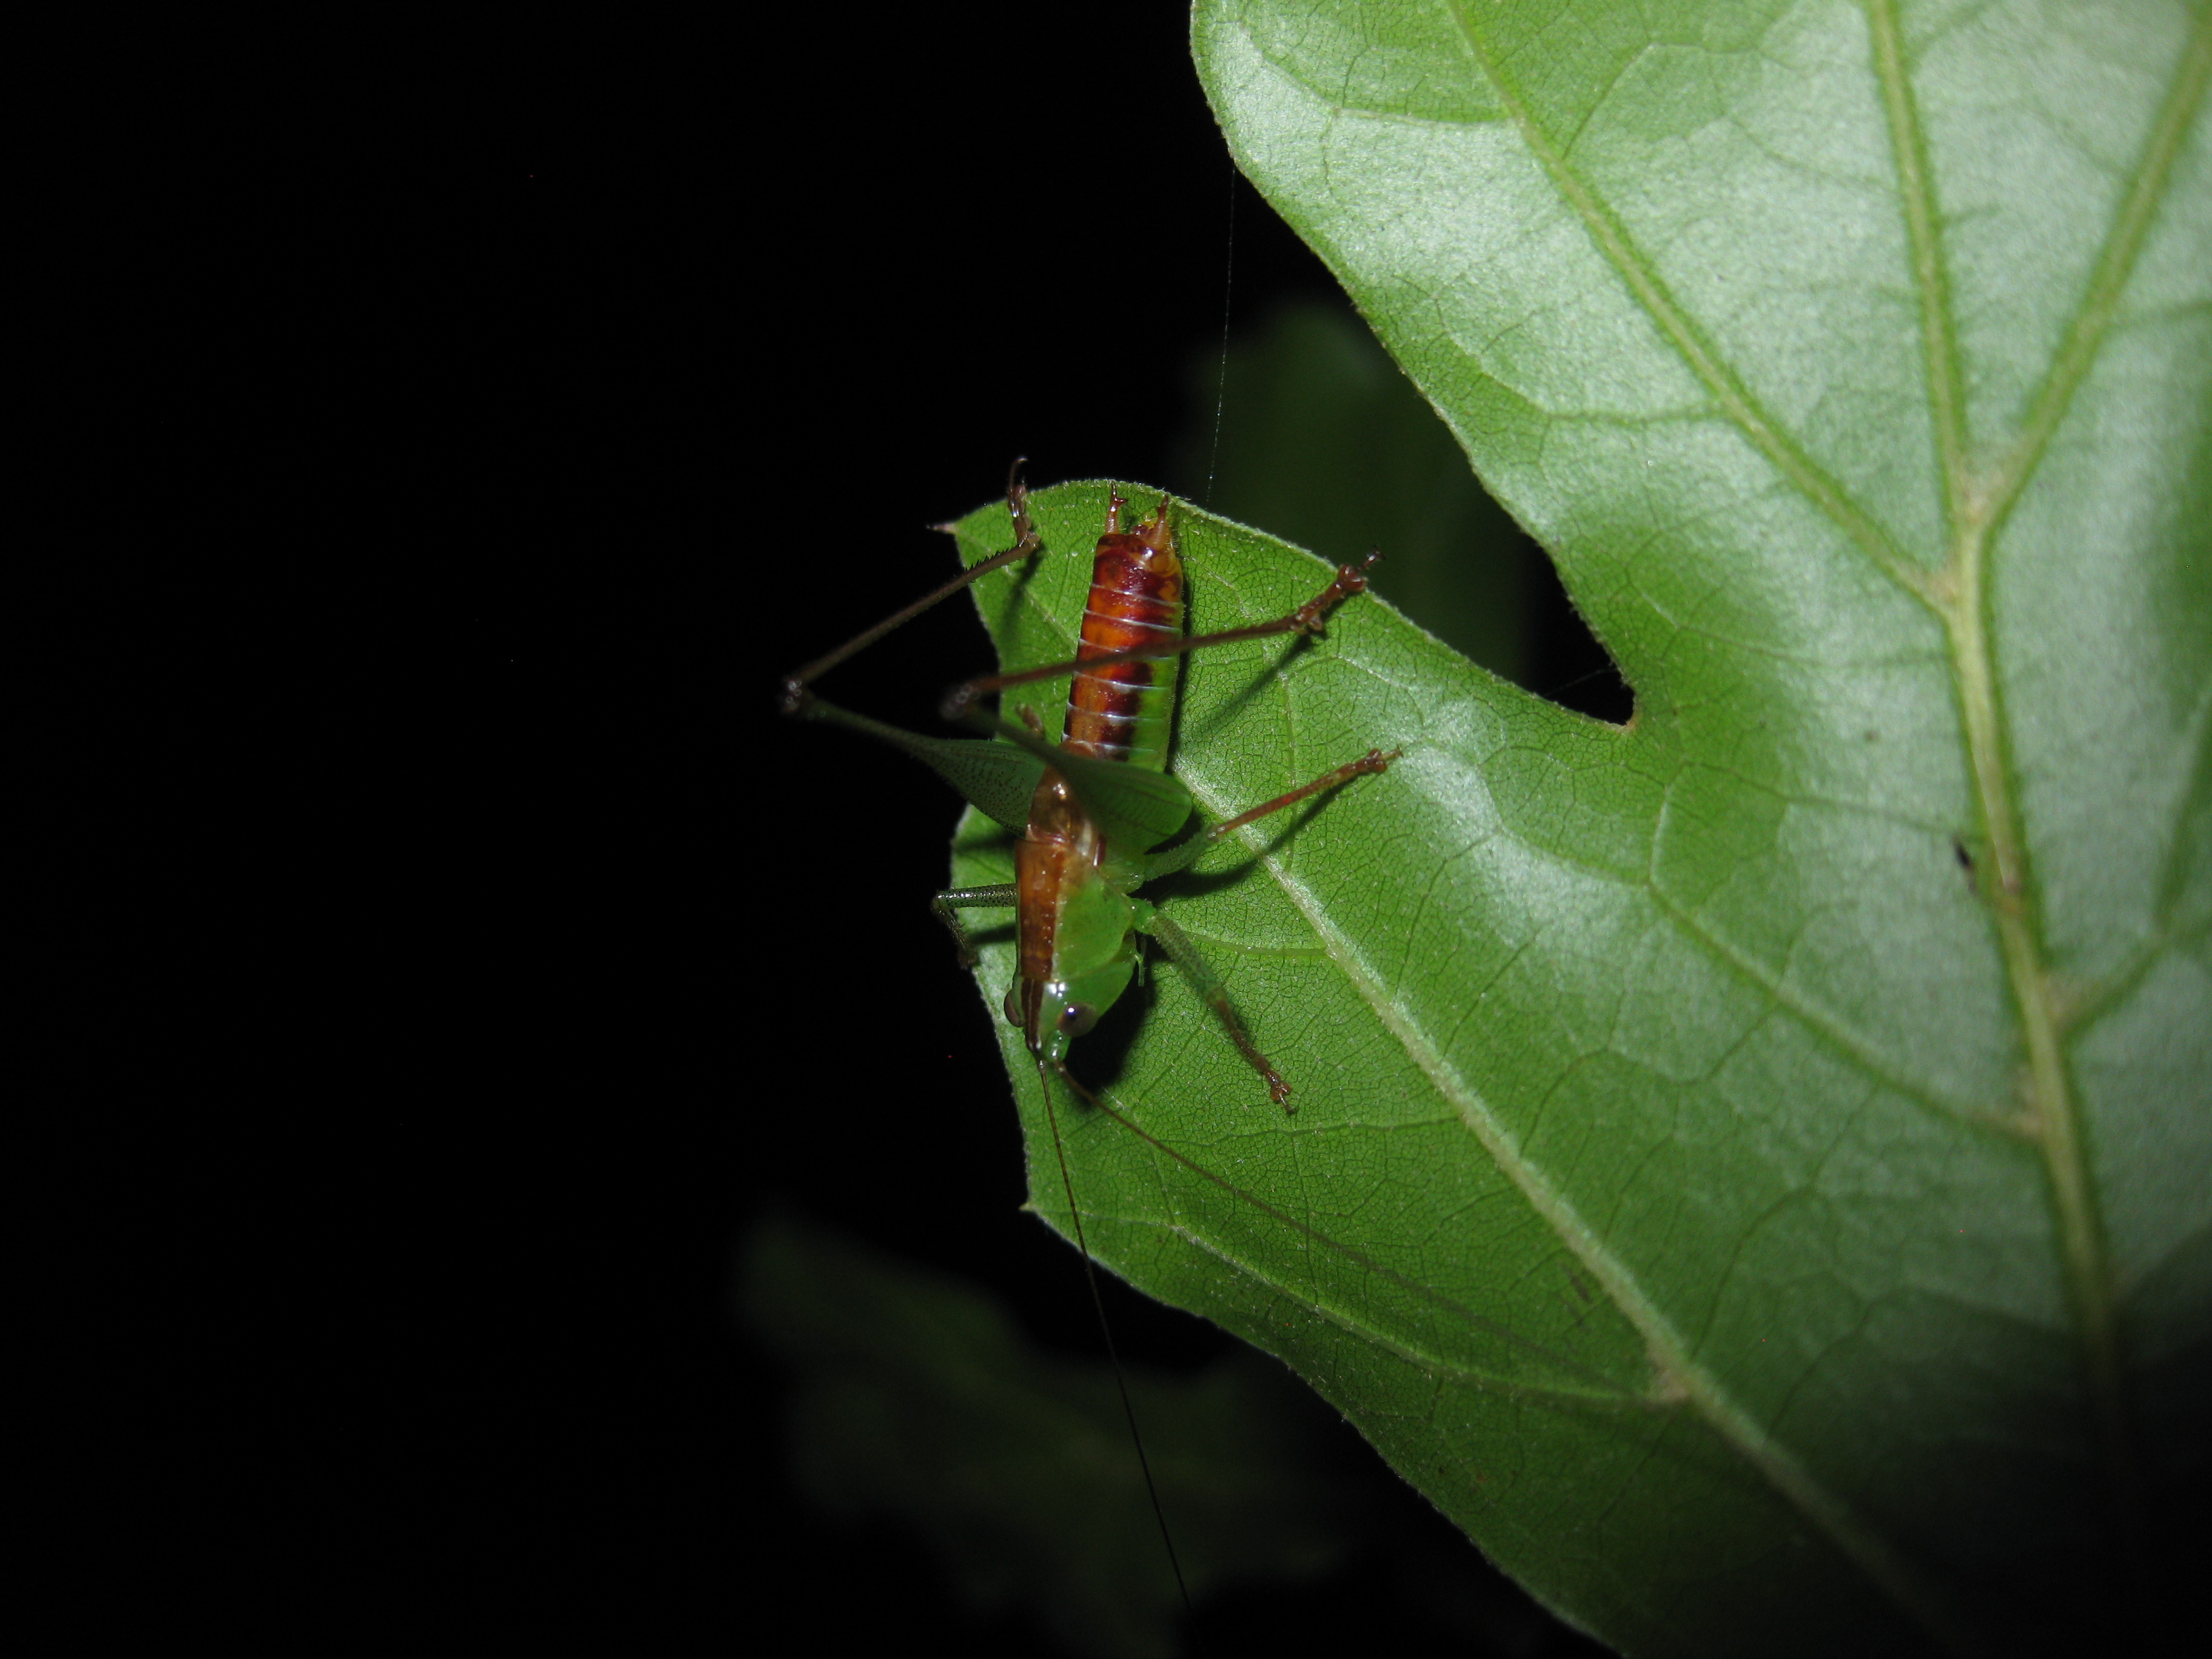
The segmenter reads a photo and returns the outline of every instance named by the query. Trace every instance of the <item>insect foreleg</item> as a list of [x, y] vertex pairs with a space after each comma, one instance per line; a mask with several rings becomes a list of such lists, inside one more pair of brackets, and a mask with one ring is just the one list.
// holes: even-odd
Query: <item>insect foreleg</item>
[[1018, 889], [1014, 884], [1001, 884], [981, 887], [951, 890], [937, 894], [932, 900], [931, 911], [943, 922], [954, 939], [963, 967], [973, 968], [979, 960], [968, 933], [956, 913], [962, 908], [1014, 908], [1018, 902]]
[[1290, 1087], [1256, 1046], [1242, 1024], [1230, 1000], [1224, 981], [1211, 969], [1187, 933], [1146, 901], [1133, 901], [1137, 930], [1156, 939], [1226, 1030], [1234, 1043], [1266, 1083], [1272, 1099], [1289, 1115], [1296, 1111], [1289, 1102]]

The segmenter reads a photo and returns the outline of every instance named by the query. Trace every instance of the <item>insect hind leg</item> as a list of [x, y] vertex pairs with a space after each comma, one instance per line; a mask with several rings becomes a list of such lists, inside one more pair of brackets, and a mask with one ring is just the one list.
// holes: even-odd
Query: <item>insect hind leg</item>
[[1019, 477], [1024, 460], [1018, 457], [1010, 471], [1006, 499], [1017, 539], [1012, 546], [976, 562], [916, 601], [784, 678], [781, 689], [781, 708], [787, 715], [806, 714], [817, 705], [811, 683], [890, 633], [966, 587], [988, 573], [1034, 555], [1042, 544], [1027, 508], [1028, 493]]

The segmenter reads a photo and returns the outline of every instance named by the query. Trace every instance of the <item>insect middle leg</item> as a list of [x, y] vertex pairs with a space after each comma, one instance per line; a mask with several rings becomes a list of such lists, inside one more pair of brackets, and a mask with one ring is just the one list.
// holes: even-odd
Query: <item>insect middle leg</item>
[[1218, 823], [1212, 824], [1182, 844], [1151, 856], [1143, 866], [1146, 881], [1186, 868], [1211, 847], [1231, 833], [1259, 819], [1350, 781], [1358, 776], [1384, 772], [1404, 751], [1396, 748], [1388, 752], [1372, 749], [1360, 757], [1328, 770], [1307, 783]]

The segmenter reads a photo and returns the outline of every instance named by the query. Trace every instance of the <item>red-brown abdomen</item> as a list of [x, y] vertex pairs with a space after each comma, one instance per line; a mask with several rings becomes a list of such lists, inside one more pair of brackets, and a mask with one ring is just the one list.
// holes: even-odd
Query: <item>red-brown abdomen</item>
[[[1184, 629], [1183, 573], [1164, 499], [1158, 512], [1127, 532], [1116, 528], [1119, 502], [1095, 553], [1093, 576], [1077, 651], [1078, 660], [1180, 639]], [[1164, 771], [1180, 668], [1179, 656], [1126, 660], [1095, 669], [1079, 669], [1073, 680], [1064, 740], [1073, 751]]]

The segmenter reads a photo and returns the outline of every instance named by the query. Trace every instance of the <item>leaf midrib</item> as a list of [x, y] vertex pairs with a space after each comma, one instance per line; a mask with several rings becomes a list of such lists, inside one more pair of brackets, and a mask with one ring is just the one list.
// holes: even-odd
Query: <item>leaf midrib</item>
[[2045, 1160], [2065, 1280], [2075, 1312], [2107, 1477], [2125, 1528], [2140, 1528], [2140, 1500], [2112, 1272], [2062, 1036], [2063, 1019], [2042, 936], [2036, 890], [2027, 866], [2027, 836], [2013, 793], [2008, 738], [1989, 638], [1990, 559], [1997, 535], [2022, 494], [2107, 337], [2212, 72], [2212, 14], [2199, 10], [2193, 37], [2145, 143], [2142, 158], [2019, 436], [1984, 483], [1972, 478], [1963, 398], [1958, 394], [1951, 301], [1920, 129], [1891, 0], [1872, 0], [1869, 7], [1911, 240], [1952, 550], [1937, 586], [1979, 811], [1993, 856], [1990, 896], [2030, 1062], [2033, 1117]]
[[1826, 1535], [1902, 1609], [1956, 1647], [1966, 1646], [1966, 1633], [1950, 1607], [1921, 1574], [1737, 1402], [1716, 1375], [1695, 1358], [1687, 1339], [1644, 1292], [1633, 1271], [1608, 1249], [1573, 1205], [1521, 1151], [1480, 1093], [1381, 982], [1351, 939], [1330, 921], [1324, 905], [1276, 854], [1260, 854], [1259, 861], [1322, 939], [1350, 987], [1362, 998], [1534, 1210], [1601, 1286], [1644, 1342], [1664, 1391], [1676, 1393], [1819, 1530]]

